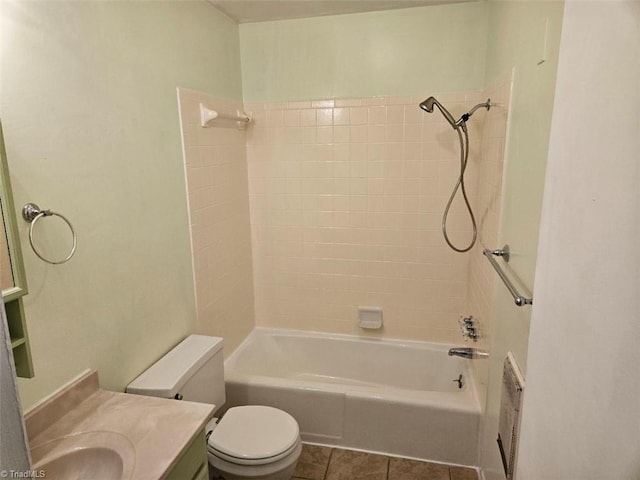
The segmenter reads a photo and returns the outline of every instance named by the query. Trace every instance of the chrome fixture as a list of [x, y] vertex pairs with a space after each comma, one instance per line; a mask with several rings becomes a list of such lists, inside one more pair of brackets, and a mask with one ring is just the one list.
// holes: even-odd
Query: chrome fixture
[[[477, 227], [475, 217], [467, 196], [464, 180], [464, 174], [468, 163], [469, 145], [468, 131], [465, 124], [478, 108], [485, 108], [490, 111], [491, 105], [490, 99], [483, 103], [477, 104], [473, 108], [456, 120], [446, 108], [433, 97], [430, 97], [419, 104], [420, 108], [429, 113], [433, 112], [435, 106], [438, 108], [447, 121], [458, 134], [460, 145], [460, 173], [456, 184], [447, 203], [442, 220], [442, 232], [446, 242], [454, 251], [461, 253], [467, 252], [475, 245], [477, 238]], [[472, 225], [473, 234], [470, 243], [465, 247], [459, 248], [453, 245], [448, 237], [447, 228], [447, 220], [449, 211], [453, 201], [459, 188], [461, 189], [463, 198], [468, 211]]]
[[476, 320], [472, 315], [467, 317], [462, 317], [459, 321], [460, 327], [464, 338], [474, 340], [472, 341], [477, 342], [480, 337], [480, 335]]
[[[28, 203], [23, 206], [22, 213], [23, 219], [30, 224], [29, 231], [29, 242], [35, 254], [42, 260], [50, 264], [57, 265], [65, 263], [72, 258], [76, 251], [77, 245], [77, 235], [71, 223], [66, 217], [59, 213], [49, 210], [44, 210], [34, 203]], [[68, 226], [71, 232], [73, 241], [71, 249], [66, 257], [61, 260], [50, 260], [44, 257], [37, 249], [34, 243], [33, 237], [34, 227], [41, 218], [49, 217], [52, 216], [56, 216], [62, 219]]]
[[505, 245], [502, 249], [498, 250], [483, 249], [483, 253], [503, 282], [511, 294], [516, 305], [519, 306], [532, 305], [533, 299], [521, 295], [504, 271], [495, 259], [494, 256], [502, 257], [507, 264], [510, 259], [510, 250], [509, 245]]
[[479, 350], [475, 348], [451, 348], [448, 352], [448, 356], [458, 356], [463, 358], [470, 359], [489, 358], [489, 352], [483, 350]]
[[438, 107], [438, 108], [445, 118], [456, 131], [459, 128], [466, 130], [466, 121], [480, 108], [485, 108], [490, 111], [491, 106], [490, 99], [483, 103], [477, 104], [473, 108], [463, 115], [456, 121], [450, 112], [439, 102], [433, 97], [426, 98], [426, 100], [419, 104], [420, 108], [429, 113], [432, 113], [434, 105]]
[[451, 125], [455, 130], [457, 127], [456, 122], [450, 112], [439, 102], [433, 97], [429, 97], [419, 105], [421, 109], [432, 114], [434, 105], [437, 106], [445, 118]]

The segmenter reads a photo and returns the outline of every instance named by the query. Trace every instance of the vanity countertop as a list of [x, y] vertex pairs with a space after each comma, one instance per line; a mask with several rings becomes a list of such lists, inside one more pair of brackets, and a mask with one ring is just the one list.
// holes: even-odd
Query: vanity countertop
[[[40, 445], [62, 437], [92, 432], [114, 432], [128, 438], [135, 450], [135, 465], [132, 477], [137, 480], [157, 480], [165, 478], [170, 472], [195, 436], [202, 432], [207, 421], [213, 417], [214, 405], [164, 399], [107, 391], [99, 388], [97, 372], [91, 371], [79, 378], [66, 388], [33, 409], [24, 416], [31, 452]], [[33, 463], [37, 464], [40, 459], [34, 454]]]

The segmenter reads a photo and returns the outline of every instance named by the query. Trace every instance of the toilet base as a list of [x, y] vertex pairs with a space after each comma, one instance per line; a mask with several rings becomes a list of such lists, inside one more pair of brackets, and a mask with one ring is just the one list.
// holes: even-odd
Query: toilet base
[[293, 465], [279, 472], [265, 475], [251, 476], [238, 476], [230, 473], [222, 472], [210, 465], [209, 466], [209, 479], [212, 480], [290, 480], [295, 472], [296, 464]]

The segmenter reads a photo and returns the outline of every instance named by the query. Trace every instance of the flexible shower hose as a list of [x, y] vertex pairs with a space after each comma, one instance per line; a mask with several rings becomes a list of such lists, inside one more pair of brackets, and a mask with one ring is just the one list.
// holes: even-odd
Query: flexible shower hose
[[[467, 166], [469, 149], [469, 140], [466, 126], [463, 122], [460, 128], [456, 128], [460, 143], [460, 173], [456, 184], [450, 196], [443, 214], [442, 223], [442, 232], [446, 242], [450, 248], [457, 252], [462, 253], [469, 251], [475, 245], [477, 237], [477, 229], [475, 217], [467, 196], [464, 180], [464, 174]], [[458, 190], [460, 189], [471, 220], [473, 232], [471, 242], [467, 247], [459, 248], [452, 244], [448, 236], [447, 229], [447, 220], [450, 208]], [[461, 129], [464, 133], [464, 139], [460, 131]]]

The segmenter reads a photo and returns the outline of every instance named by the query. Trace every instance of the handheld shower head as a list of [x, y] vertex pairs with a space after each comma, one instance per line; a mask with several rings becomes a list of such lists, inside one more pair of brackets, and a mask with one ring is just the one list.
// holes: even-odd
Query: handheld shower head
[[419, 104], [420, 108], [429, 113], [433, 113], [433, 106], [436, 101], [434, 97], [429, 97], [421, 103]]
[[429, 97], [421, 103], [419, 104], [420, 108], [429, 113], [432, 113], [435, 104], [441, 112], [445, 118], [451, 125], [455, 130], [457, 127], [455, 120], [448, 110], [433, 97]]
[[[446, 242], [453, 250], [460, 253], [469, 251], [476, 243], [478, 232], [475, 217], [468, 199], [464, 179], [464, 175], [467, 165], [469, 150], [469, 139], [466, 123], [476, 110], [483, 108], [490, 109], [492, 105], [489, 98], [486, 102], [476, 105], [456, 121], [447, 109], [433, 97], [430, 97], [419, 104], [420, 109], [432, 114], [435, 104], [445, 118], [456, 132], [460, 141], [460, 173], [456, 184], [446, 205], [442, 220], [442, 232]], [[447, 233], [447, 221], [450, 208], [460, 187], [463, 199], [469, 213], [473, 231], [471, 242], [465, 247], [459, 248], [452, 244]]]
[[432, 113], [434, 105], [437, 106], [445, 118], [456, 131], [460, 127], [466, 130], [466, 122], [473, 114], [477, 109], [482, 108], [490, 109], [491, 105], [490, 98], [486, 102], [475, 105], [470, 111], [462, 115], [461, 118], [456, 121], [447, 109], [433, 97], [430, 97], [419, 104], [420, 108], [429, 113]]

